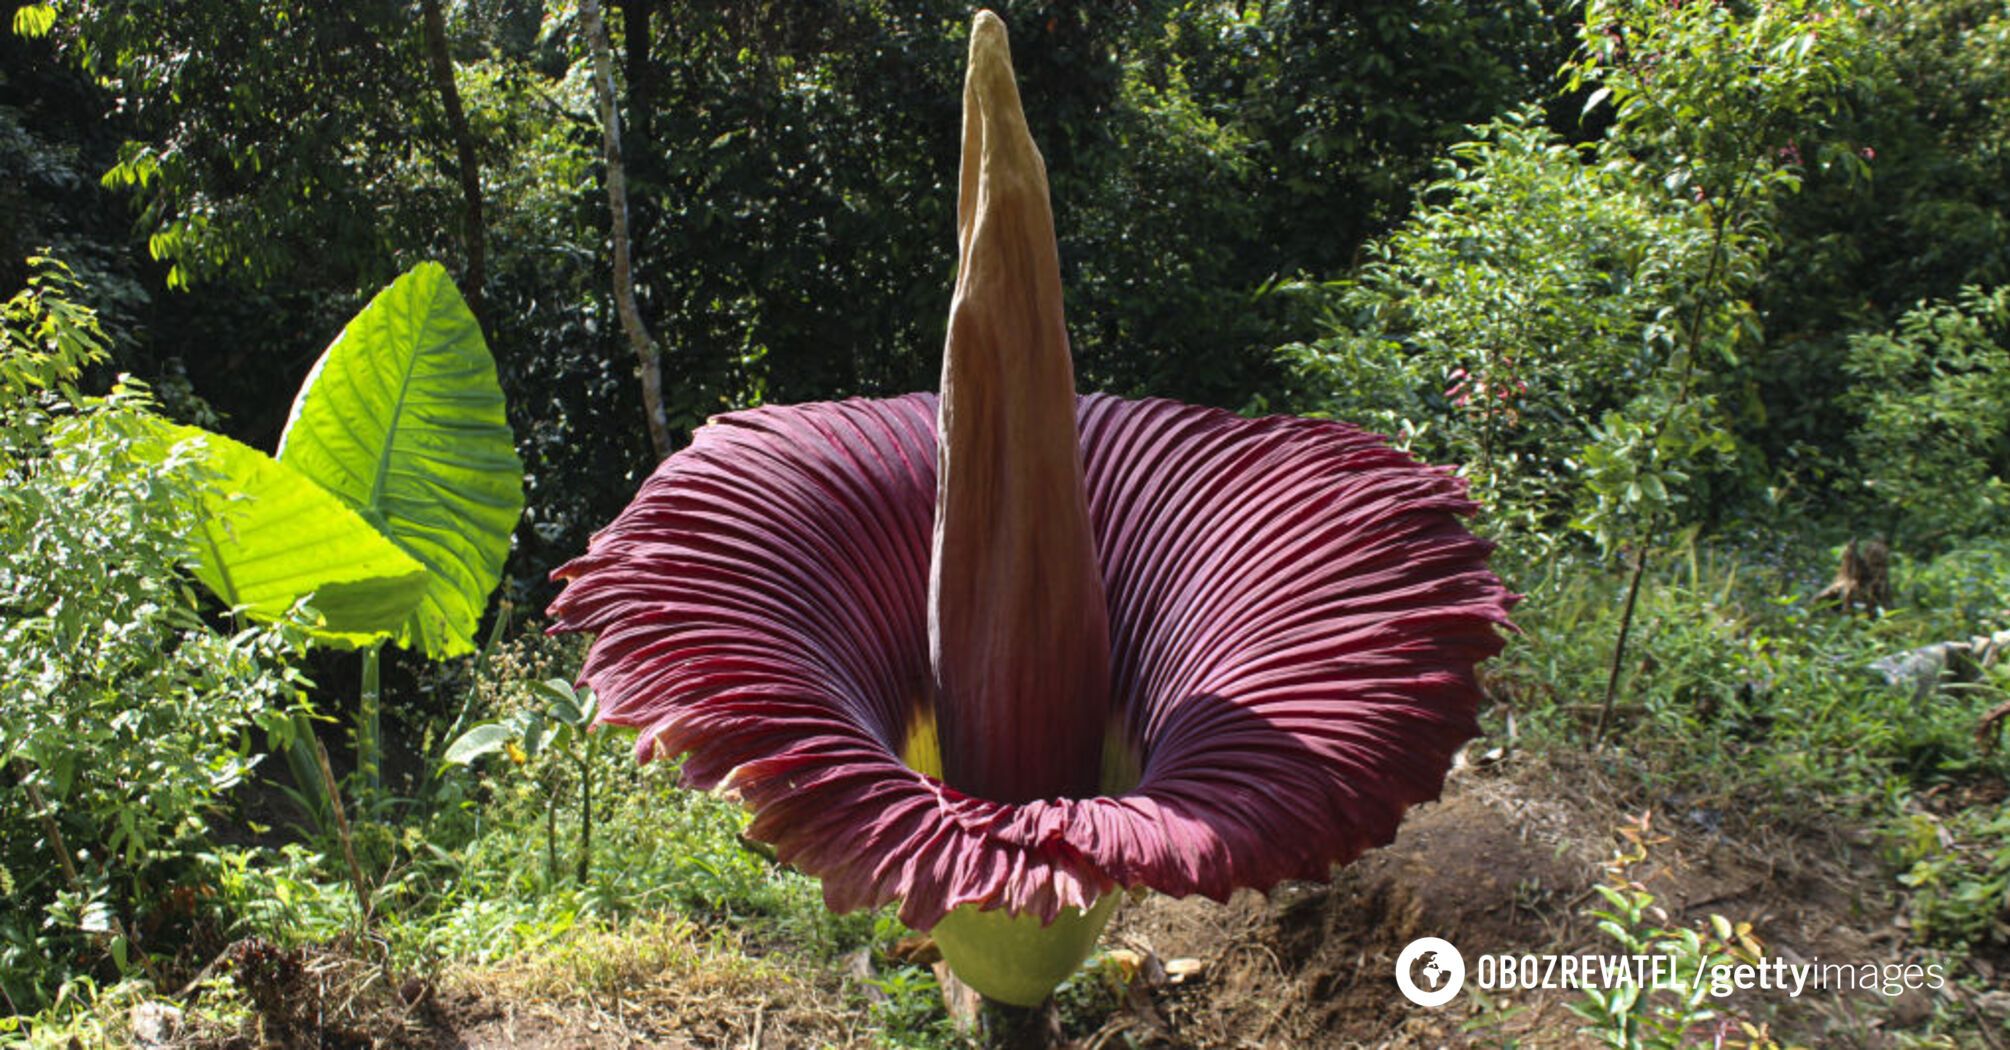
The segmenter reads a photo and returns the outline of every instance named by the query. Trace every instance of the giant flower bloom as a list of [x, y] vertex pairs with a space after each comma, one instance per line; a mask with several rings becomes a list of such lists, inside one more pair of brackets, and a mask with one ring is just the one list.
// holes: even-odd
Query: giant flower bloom
[[1001, 22], [986, 12], [973, 28], [959, 213], [960, 264], [940, 394], [768, 407], [716, 417], [646, 482], [631, 505], [557, 575], [571, 582], [552, 607], [557, 630], [597, 633], [581, 678], [600, 694], [603, 720], [639, 729], [639, 756], [684, 754], [688, 785], [733, 793], [756, 813], [749, 833], [822, 882], [828, 904], [839, 911], [896, 901], [907, 924], [936, 931], [957, 970], [989, 996], [1036, 1003], [1060, 976], [1015, 980], [1009, 942], [1060, 927], [1076, 965], [1120, 886], [1225, 899], [1234, 889], [1316, 878], [1391, 838], [1407, 806], [1437, 797], [1454, 751], [1476, 733], [1474, 664], [1496, 652], [1511, 597], [1484, 564], [1489, 548], [1457, 521], [1472, 509], [1460, 481], [1345, 423], [1278, 417], [1251, 419], [1174, 402], [1074, 395], [1044, 169], [1021, 114]]

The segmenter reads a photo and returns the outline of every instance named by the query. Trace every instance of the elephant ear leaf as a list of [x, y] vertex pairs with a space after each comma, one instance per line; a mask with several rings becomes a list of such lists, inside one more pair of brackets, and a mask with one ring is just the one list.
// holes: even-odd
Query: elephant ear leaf
[[201, 497], [204, 515], [194, 538], [196, 577], [225, 602], [257, 619], [271, 621], [283, 618], [297, 601], [307, 596], [321, 620], [308, 632], [323, 641], [346, 645], [367, 644], [390, 634], [408, 619], [426, 591], [427, 570], [338, 499], [309, 479], [262, 452], [228, 438], [196, 428], [152, 420], [147, 436], [158, 457], [193, 455], [206, 481]]
[[523, 509], [522, 467], [514, 448], [494, 363], [473, 315], [441, 265], [425, 262], [384, 289], [345, 327], [315, 365], [293, 406], [277, 457], [341, 498], [429, 570], [424, 596], [396, 634], [396, 643], [436, 658], [471, 652], [478, 619], [499, 579], [513, 530]]

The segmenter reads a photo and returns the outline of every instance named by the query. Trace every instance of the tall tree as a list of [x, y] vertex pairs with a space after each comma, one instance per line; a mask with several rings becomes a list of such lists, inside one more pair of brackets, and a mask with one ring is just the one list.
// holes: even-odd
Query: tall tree
[[594, 69], [593, 79], [601, 113], [613, 247], [613, 280], [617, 311], [631, 349], [637, 357], [647, 424], [652, 446], [659, 459], [668, 456], [673, 446], [663, 400], [660, 353], [644, 322], [636, 300], [630, 247], [626, 179], [622, 155], [620, 124], [613, 73], [612, 50], [598, 0], [582, 0], [581, 11]]

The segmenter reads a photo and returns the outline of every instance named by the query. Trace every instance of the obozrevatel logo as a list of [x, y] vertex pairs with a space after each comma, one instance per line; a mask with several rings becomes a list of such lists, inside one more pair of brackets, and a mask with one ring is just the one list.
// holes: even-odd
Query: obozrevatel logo
[[1404, 996], [1417, 1005], [1431, 1008], [1442, 1007], [1455, 996], [1462, 986], [1466, 971], [1464, 960], [1458, 950], [1447, 941], [1434, 937], [1423, 937], [1413, 941], [1405, 947], [1398, 957], [1395, 968], [1396, 981]]

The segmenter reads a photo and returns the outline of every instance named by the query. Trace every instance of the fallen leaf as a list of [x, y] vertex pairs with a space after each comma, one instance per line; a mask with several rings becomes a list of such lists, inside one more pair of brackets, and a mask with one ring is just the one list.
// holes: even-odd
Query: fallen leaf
[[901, 962], [916, 965], [932, 965], [941, 960], [942, 955], [933, 938], [925, 934], [915, 934], [898, 939], [888, 953], [890, 957]]

